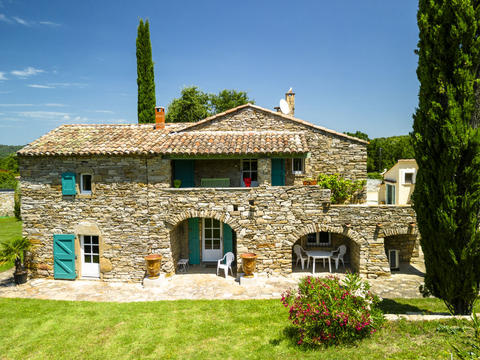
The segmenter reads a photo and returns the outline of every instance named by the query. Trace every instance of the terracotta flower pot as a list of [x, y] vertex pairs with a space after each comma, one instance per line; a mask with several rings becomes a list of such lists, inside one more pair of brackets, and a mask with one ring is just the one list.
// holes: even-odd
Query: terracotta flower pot
[[245, 254], [241, 254], [243, 272], [245, 273], [245, 277], [253, 277], [253, 274], [255, 270], [257, 255], [253, 253], [243, 253]]
[[151, 279], [156, 279], [159, 277], [160, 273], [161, 262], [162, 256], [158, 254], [150, 254], [152, 255], [147, 255], [145, 258], [147, 265], [147, 270], [148, 278]]
[[310, 185], [317, 185], [317, 181], [316, 180], [312, 180], [311, 182], [310, 180]]

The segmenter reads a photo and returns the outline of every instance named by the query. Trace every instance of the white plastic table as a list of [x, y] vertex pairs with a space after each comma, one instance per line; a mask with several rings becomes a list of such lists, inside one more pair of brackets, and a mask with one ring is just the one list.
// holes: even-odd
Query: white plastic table
[[331, 272], [331, 259], [332, 253], [329, 251], [313, 250], [309, 250], [311, 251], [306, 251], [308, 258], [308, 265], [306, 266], [309, 266], [309, 262], [311, 257], [313, 260], [313, 268], [312, 273], [315, 274], [315, 261], [318, 259], [323, 259], [323, 263], [325, 267], [325, 259], [328, 259], [329, 269], [330, 274]]

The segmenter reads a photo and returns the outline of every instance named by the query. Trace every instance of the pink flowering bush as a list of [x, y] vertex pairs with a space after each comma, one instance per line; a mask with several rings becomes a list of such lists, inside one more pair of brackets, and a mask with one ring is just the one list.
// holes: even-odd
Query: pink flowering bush
[[282, 295], [283, 305], [289, 309], [289, 319], [297, 331], [298, 339], [296, 343], [310, 345], [329, 345], [353, 342], [375, 333], [382, 325], [384, 321], [383, 314], [378, 306], [380, 299], [371, 293], [368, 282], [362, 281], [357, 274], [347, 274], [344, 280], [332, 276], [327, 278], [306, 277], [301, 279], [297, 291], [288, 291]]

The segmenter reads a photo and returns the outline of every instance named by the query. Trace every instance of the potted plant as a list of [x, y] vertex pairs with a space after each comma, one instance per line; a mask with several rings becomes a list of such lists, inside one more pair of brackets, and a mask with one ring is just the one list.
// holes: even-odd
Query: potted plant
[[14, 279], [16, 284], [24, 284], [27, 280], [27, 272], [24, 265], [25, 252], [30, 249], [31, 245], [30, 241], [25, 237], [17, 237], [19, 238], [14, 238], [0, 244], [0, 263], [14, 263], [15, 265]]
[[181, 180], [180, 179], [176, 179], [172, 182], [174, 183], [174, 187], [176, 188], [180, 188], [181, 184]]
[[303, 185], [317, 185], [317, 181], [315, 180], [311, 177], [308, 177], [303, 180]]

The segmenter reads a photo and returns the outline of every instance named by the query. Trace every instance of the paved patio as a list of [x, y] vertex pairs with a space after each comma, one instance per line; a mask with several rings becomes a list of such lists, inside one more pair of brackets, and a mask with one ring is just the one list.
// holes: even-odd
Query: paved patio
[[[216, 276], [214, 272], [177, 274], [163, 280], [160, 286], [152, 288], [144, 288], [140, 283], [106, 282], [91, 280], [78, 280], [74, 281], [39, 279], [34, 279], [17, 287], [13, 282], [13, 270], [0, 273], [0, 297], [16, 298], [27, 298], [61, 300], [126, 302], [191, 299], [236, 299], [240, 300], [253, 299], [278, 299], [286, 289], [294, 287], [300, 278], [312, 274], [308, 272], [295, 272], [287, 277], [280, 276], [276, 277], [258, 276], [255, 283], [247, 286], [241, 286], [236, 279], [230, 276], [226, 279], [222, 276]], [[410, 266], [391, 276], [369, 280], [373, 291], [380, 296], [388, 298], [407, 297], [422, 297], [418, 290], [419, 286], [423, 281], [422, 268]], [[314, 276], [328, 276], [328, 272], [321, 272]], [[338, 273], [340, 277], [345, 275]]]

